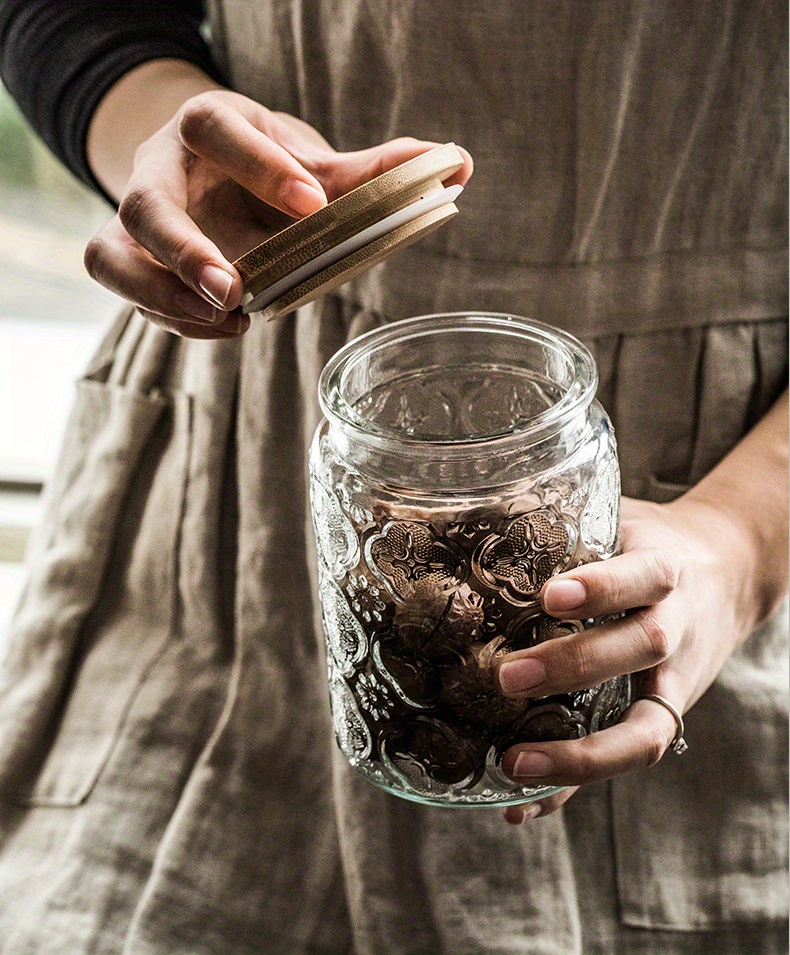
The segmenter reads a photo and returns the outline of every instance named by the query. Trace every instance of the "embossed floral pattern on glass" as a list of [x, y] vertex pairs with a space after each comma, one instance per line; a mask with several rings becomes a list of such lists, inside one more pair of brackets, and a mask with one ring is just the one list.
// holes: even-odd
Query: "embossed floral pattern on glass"
[[[458, 462], [444, 446], [457, 432], [472, 442], [490, 433], [518, 436], [562, 399], [562, 381], [520, 377], [516, 366], [500, 377], [489, 359], [481, 372], [467, 343], [461, 347], [465, 363], [450, 376], [436, 363], [430, 375], [405, 374], [384, 388], [369, 374], [369, 388], [355, 402], [362, 421], [385, 422], [398, 453], [389, 459], [377, 443], [368, 455], [365, 435], [350, 431], [359, 445], [333, 434], [333, 415], [319, 427], [311, 454], [311, 484], [320, 573], [320, 597], [328, 647], [330, 697], [337, 741], [353, 766], [378, 785], [411, 799], [442, 805], [490, 805], [526, 801], [556, 790], [515, 785], [500, 769], [504, 750], [518, 741], [579, 738], [615, 723], [631, 700], [628, 676], [576, 693], [535, 700], [513, 700], [501, 695], [494, 682], [495, 666], [506, 653], [579, 632], [595, 621], [557, 621], [542, 613], [538, 594], [549, 577], [582, 563], [605, 558], [616, 552], [619, 508], [619, 476], [610, 424], [590, 395], [573, 421], [530, 450], [511, 440], [511, 450], [492, 464], [485, 456]], [[406, 451], [397, 446], [400, 432], [409, 433]], [[426, 445], [437, 452], [420, 463], [419, 455]]]

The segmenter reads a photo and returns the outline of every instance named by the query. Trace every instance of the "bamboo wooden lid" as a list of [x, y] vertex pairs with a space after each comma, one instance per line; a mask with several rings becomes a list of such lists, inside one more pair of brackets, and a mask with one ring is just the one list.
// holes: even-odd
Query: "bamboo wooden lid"
[[373, 265], [431, 232], [458, 213], [454, 200], [461, 191], [461, 186], [445, 188], [442, 182], [463, 166], [463, 159], [457, 148], [451, 143], [436, 148], [389, 171], [328, 204], [317, 212], [294, 223], [242, 256], [234, 264], [244, 280], [243, 312], [258, 314], [266, 320], [277, 318], [337, 287]]

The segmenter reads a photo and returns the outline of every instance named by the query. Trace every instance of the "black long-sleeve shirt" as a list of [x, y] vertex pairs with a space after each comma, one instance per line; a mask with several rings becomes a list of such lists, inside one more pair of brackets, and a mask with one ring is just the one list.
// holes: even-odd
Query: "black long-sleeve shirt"
[[80, 0], [0, 0], [0, 77], [26, 117], [51, 150], [84, 182], [97, 191], [102, 191], [88, 165], [85, 146], [90, 118], [103, 95], [118, 78], [139, 64], [155, 58], [172, 57], [188, 60], [219, 79], [200, 29], [204, 14], [201, 0]]

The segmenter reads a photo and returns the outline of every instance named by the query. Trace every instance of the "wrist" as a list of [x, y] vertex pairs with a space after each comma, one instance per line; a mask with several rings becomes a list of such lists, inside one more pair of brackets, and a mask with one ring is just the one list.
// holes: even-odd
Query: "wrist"
[[135, 151], [138, 146], [168, 122], [187, 99], [202, 92], [223, 88], [198, 67], [187, 61], [175, 59], [158, 59], [143, 63], [122, 76], [105, 94], [94, 113], [89, 127], [86, 148], [89, 165], [98, 181], [115, 199], [120, 199], [133, 169]]
[[780, 585], [777, 579], [775, 589], [765, 574], [765, 560], [760, 559], [761, 539], [750, 519], [735, 507], [727, 505], [720, 496], [709, 496], [704, 488], [697, 486], [671, 504], [664, 505], [678, 528], [686, 535], [696, 566], [707, 569], [709, 594], [716, 594], [715, 600], [721, 602], [718, 611], [724, 621], [729, 621], [734, 625], [724, 627], [723, 632], [732, 634], [735, 640], [730, 653], [771, 614]]
[[695, 487], [669, 507], [683, 519], [693, 520], [687, 509], [696, 508], [699, 522], [718, 551], [723, 573], [734, 569], [732, 584], [745, 612], [752, 616], [752, 630], [769, 618], [786, 597], [788, 590], [788, 438], [787, 399], [785, 395], [725, 459]]

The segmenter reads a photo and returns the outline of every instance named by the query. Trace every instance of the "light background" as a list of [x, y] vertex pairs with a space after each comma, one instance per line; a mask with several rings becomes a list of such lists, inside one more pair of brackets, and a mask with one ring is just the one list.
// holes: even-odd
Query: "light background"
[[5, 645], [9, 621], [25, 576], [24, 555], [30, 532], [38, 520], [41, 487], [50, 476], [74, 393], [74, 383], [121, 303], [94, 282], [86, 274], [82, 261], [86, 241], [113, 213], [108, 204], [90, 192], [57, 162], [29, 129], [5, 90], [0, 87], [0, 656]]

